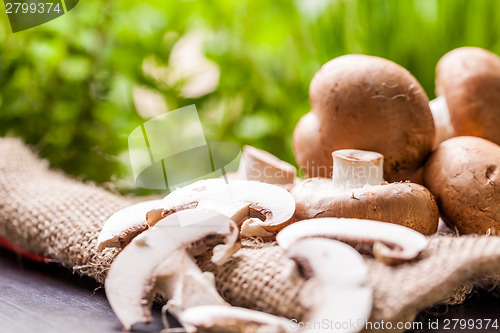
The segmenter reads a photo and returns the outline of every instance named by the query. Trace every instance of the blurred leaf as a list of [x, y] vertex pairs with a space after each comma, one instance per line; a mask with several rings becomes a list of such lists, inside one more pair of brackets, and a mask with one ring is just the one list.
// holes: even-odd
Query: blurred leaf
[[[294, 164], [291, 138], [296, 122], [309, 110], [308, 91], [310, 81], [321, 65], [335, 57], [349, 53], [363, 53], [387, 58], [404, 66], [419, 80], [430, 98], [434, 98], [434, 67], [441, 56], [454, 48], [467, 45], [479, 46], [500, 54], [500, 1], [484, 0], [341, 0], [223, 1], [170, 1], [148, 0], [141, 1], [85, 0], [67, 14], [46, 24], [15, 34], [10, 33], [6, 20], [0, 22], [0, 135], [16, 135], [37, 146], [54, 167], [63, 169], [81, 178], [102, 182], [111, 179], [125, 186], [132, 184], [127, 156], [127, 138], [129, 133], [144, 121], [138, 114], [133, 101], [133, 87], [142, 87], [163, 95], [169, 109], [196, 104], [208, 140], [254, 145], [267, 150]], [[167, 70], [172, 50], [181, 38], [194, 31], [202, 31], [209, 37], [204, 44], [204, 54], [220, 68], [220, 78], [216, 90], [200, 97], [189, 98], [182, 95], [182, 84], [168, 85], [172, 81]], [[139, 188], [136, 193], [148, 193]]]

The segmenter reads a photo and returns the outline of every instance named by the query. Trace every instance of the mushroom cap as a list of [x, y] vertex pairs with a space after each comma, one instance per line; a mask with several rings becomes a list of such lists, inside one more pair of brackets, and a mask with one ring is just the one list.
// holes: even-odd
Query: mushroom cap
[[431, 193], [423, 186], [413, 183], [396, 183], [368, 186], [347, 191], [335, 191], [332, 180], [325, 178], [311, 178], [298, 185], [293, 189], [292, 194], [296, 201], [296, 209], [295, 216], [296, 220], [321, 217], [337, 217], [366, 219], [399, 224], [417, 231], [425, 235], [430, 235], [437, 231], [439, 216], [437, 205]]
[[319, 121], [317, 116], [311, 112], [309, 112], [300, 119], [293, 132], [293, 145], [294, 155], [301, 171], [309, 177], [326, 177], [332, 174], [332, 163], [331, 150], [328, 150], [325, 145], [321, 142], [320, 127]]
[[439, 95], [443, 95], [446, 99], [450, 115], [450, 120], [455, 136], [476, 136], [484, 138], [500, 145], [500, 57], [489, 51], [475, 47], [463, 47], [451, 51], [443, 56], [439, 61], [436, 68], [436, 90]]
[[456, 228], [461, 234], [468, 234], [475, 233], [479, 234], [498, 233], [500, 229], [500, 146], [482, 138], [462, 136], [449, 139], [440, 144], [430, 157], [424, 168], [424, 184], [435, 196], [442, 218], [452, 229]]
[[[383, 154], [385, 159], [384, 172], [385, 179], [392, 181], [403, 180], [414, 172], [424, 161], [431, 150], [435, 133], [433, 118], [428, 103], [428, 97], [418, 81], [404, 68], [388, 60], [376, 57], [363, 55], [346, 55], [334, 59], [322, 66], [311, 82], [309, 92], [312, 115], [307, 115], [308, 119], [316, 116], [316, 120], [309, 119], [299, 122], [294, 133], [294, 149], [300, 166], [305, 167], [304, 158], [319, 171], [310, 174], [310, 168], [305, 168], [308, 175], [323, 177], [331, 176], [332, 164], [331, 151], [348, 148], [374, 151]], [[310, 125], [311, 129], [303, 128]], [[302, 157], [309, 155], [313, 157]]]

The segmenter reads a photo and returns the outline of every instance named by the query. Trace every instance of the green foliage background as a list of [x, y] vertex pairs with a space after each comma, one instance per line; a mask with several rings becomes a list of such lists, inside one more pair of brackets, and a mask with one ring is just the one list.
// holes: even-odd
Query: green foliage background
[[[196, 104], [209, 141], [230, 141], [241, 145], [250, 144], [267, 150], [292, 163], [291, 134], [298, 119], [309, 110], [308, 87], [312, 77], [322, 64], [333, 58], [346, 53], [361, 53], [385, 57], [402, 65], [412, 72], [422, 84], [430, 98], [434, 98], [434, 67], [439, 58], [451, 49], [462, 46], [480, 46], [500, 54], [500, 0], [385, 0], [287, 1], [251, 0], [239, 1], [83, 0], [69, 13], [51, 22], [13, 35], [3, 12], [0, 17], [0, 136], [19, 136], [36, 147], [53, 165], [83, 179], [100, 182], [129, 178], [126, 155], [128, 134], [145, 120], [137, 113], [132, 96], [133, 86], [145, 86], [164, 95], [170, 109]], [[141, 68], [145, 59], [153, 59], [158, 65], [167, 65], [173, 45], [184, 35], [193, 30], [206, 32], [210, 37], [205, 44], [205, 55], [219, 66], [221, 73], [218, 88], [210, 94], [194, 99], [181, 97], [179, 85], [167, 86], [145, 74]]]

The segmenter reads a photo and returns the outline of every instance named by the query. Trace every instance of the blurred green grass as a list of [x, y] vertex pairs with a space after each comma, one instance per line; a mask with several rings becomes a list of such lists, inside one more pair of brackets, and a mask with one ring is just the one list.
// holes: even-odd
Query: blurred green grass
[[[8, 135], [19, 136], [37, 148], [53, 165], [83, 179], [97, 182], [131, 180], [126, 152], [128, 134], [152, 114], [137, 111], [141, 100], [162, 97], [164, 101], [145, 108], [154, 113], [196, 103], [208, 141], [230, 141], [241, 145], [248, 144], [265, 149], [294, 164], [291, 140], [293, 129], [299, 118], [309, 110], [308, 89], [310, 80], [323, 63], [342, 54], [363, 53], [387, 58], [404, 66], [416, 76], [430, 97], [434, 98], [434, 67], [439, 58], [451, 49], [462, 46], [479, 46], [500, 54], [500, 0], [422, 0], [252, 1], [152, 1], [85, 0], [67, 14], [47, 24], [15, 34], [10, 33], [5, 14], [1, 15], [0, 32], [0, 136]], [[203, 52], [221, 71], [216, 90], [200, 96], [190, 96], [183, 91], [183, 80], [173, 81], [171, 53], [177, 41], [196, 32], [203, 36]], [[124, 188], [132, 183], [122, 182]]]

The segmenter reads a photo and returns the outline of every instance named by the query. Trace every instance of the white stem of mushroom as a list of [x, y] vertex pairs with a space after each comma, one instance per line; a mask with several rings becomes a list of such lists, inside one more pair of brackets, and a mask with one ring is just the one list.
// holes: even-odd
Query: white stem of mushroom
[[436, 131], [435, 139], [433, 148], [435, 148], [442, 142], [452, 137], [453, 135], [453, 129], [450, 122], [450, 117], [449, 110], [447, 104], [446, 98], [443, 96], [438, 96], [437, 98], [429, 102], [429, 104], [434, 120]]
[[343, 150], [338, 150], [332, 153], [333, 159], [333, 183], [336, 190], [342, 191], [346, 191], [357, 188], [361, 188], [367, 185], [373, 186], [375, 185], [379, 185], [384, 182], [383, 175], [383, 155], [374, 152], [350, 149], [345, 149]]

